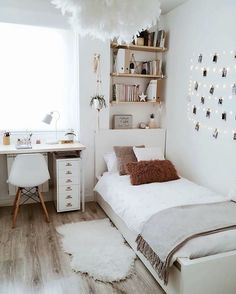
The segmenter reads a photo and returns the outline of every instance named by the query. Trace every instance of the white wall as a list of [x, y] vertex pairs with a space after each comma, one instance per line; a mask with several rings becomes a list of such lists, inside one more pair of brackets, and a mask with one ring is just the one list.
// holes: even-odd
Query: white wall
[[[227, 194], [232, 185], [236, 182], [236, 174], [235, 170], [236, 162], [236, 142], [229, 137], [221, 135], [216, 141], [212, 136], [210, 131], [206, 130], [194, 131], [193, 123], [187, 119], [187, 103], [188, 87], [190, 72], [190, 62], [193, 52], [222, 51], [236, 50], [236, 38], [235, 34], [236, 20], [235, 16], [236, 6], [236, 1], [232, 0], [190, 0], [169, 13], [165, 17], [165, 26], [169, 34], [169, 49], [166, 60], [167, 64], [166, 111], [166, 115], [164, 123], [168, 131], [167, 146], [167, 155], [176, 165], [178, 169], [183, 176], [214, 189], [219, 192]], [[236, 107], [233, 109], [227, 109], [227, 111], [232, 110], [236, 113]]]
[[[88, 37], [80, 38], [79, 47], [79, 88], [80, 110], [80, 136], [81, 142], [86, 146], [85, 157], [85, 194], [88, 200], [93, 196], [94, 178], [94, 133], [97, 127], [97, 111], [91, 108], [89, 104], [91, 96], [95, 94], [96, 86], [96, 76], [93, 71], [93, 59], [94, 53], [99, 53], [101, 56], [101, 73], [103, 94], [109, 106], [109, 94], [110, 72], [110, 46], [109, 42], [103, 42], [96, 39], [92, 39]], [[100, 117], [100, 128], [104, 129], [109, 128], [109, 108], [101, 110]]]

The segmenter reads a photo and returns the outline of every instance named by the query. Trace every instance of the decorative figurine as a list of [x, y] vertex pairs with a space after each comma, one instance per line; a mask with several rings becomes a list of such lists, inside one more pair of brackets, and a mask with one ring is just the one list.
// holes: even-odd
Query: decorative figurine
[[142, 102], [146, 102], [146, 99], [147, 95], [146, 95], [142, 92], [140, 96], [139, 94], [139, 99], [140, 97], [139, 101]]

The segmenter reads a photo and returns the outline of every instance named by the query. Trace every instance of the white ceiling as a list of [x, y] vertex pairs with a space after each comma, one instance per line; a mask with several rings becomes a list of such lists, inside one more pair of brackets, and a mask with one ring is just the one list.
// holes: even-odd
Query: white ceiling
[[188, 0], [160, 0], [161, 4], [162, 15], [163, 14], [165, 14], [172, 10], [181, 4], [187, 1]]
[[[59, 13], [59, 12], [56, 8], [55, 10], [53, 6], [50, 2], [50, 0], [1, 0], [0, 2], [1, 2], [0, 6], [6, 6], [14, 8], [23, 9], [25, 8], [31, 10], [37, 10], [38, 12], [42, 12]], [[179, 5], [187, 1], [188, 0], [160, 0], [161, 4], [162, 14], [166, 14], [167, 13], [178, 6]]]

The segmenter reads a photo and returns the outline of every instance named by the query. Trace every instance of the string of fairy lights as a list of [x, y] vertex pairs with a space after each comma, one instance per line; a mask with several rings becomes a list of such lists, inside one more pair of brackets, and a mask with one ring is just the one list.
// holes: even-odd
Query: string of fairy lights
[[236, 51], [232, 50], [231, 51], [213, 52], [206, 54], [193, 54], [191, 61], [190, 69], [191, 73], [189, 82], [188, 97], [188, 104], [187, 109], [189, 121], [193, 123], [194, 129], [198, 132], [204, 130], [208, 130], [213, 138], [217, 139], [223, 135], [229, 137], [234, 140], [236, 140]]

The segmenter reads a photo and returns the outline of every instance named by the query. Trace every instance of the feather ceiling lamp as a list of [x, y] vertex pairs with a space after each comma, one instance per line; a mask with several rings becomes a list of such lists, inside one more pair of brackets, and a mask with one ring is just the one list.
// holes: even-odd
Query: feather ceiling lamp
[[161, 13], [159, 0], [146, 0], [148, 1], [140, 0], [52, 0], [52, 2], [57, 8], [61, 9], [63, 15], [67, 13], [70, 15], [69, 20], [72, 27], [82, 35], [89, 35], [103, 40], [117, 38], [121, 41], [131, 41], [133, 36], [143, 29], [146, 29], [155, 24]]

